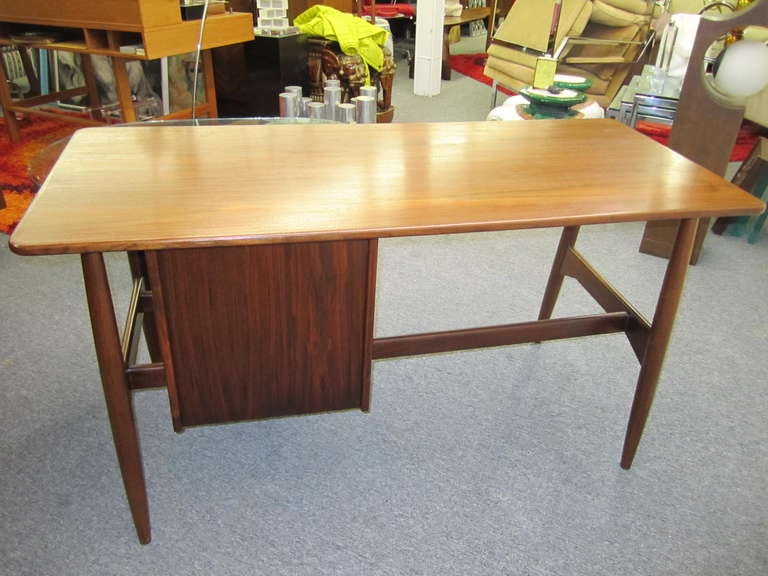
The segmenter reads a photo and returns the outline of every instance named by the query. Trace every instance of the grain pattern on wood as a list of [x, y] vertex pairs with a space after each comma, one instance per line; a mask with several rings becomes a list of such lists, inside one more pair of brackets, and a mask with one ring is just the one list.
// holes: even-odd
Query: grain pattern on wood
[[537, 121], [535, 131], [525, 122], [488, 122], [364, 125], [257, 125], [84, 128], [75, 134], [13, 236], [10, 245], [17, 252], [30, 254], [280, 243], [466, 232], [760, 213], [764, 204], [744, 191], [639, 133], [612, 120], [567, 121]]
[[363, 353], [367, 331], [369, 245], [367, 241], [172, 250], [156, 253], [167, 321], [180, 409], [180, 422], [184, 426], [361, 407], [368, 370]]

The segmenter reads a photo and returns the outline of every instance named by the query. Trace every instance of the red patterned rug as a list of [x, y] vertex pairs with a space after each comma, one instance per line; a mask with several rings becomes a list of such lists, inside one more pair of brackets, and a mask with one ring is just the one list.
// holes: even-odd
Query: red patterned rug
[[13, 145], [9, 140], [4, 119], [0, 117], [0, 192], [3, 196], [6, 208], [0, 209], [0, 233], [11, 234], [34, 197], [38, 186], [30, 174], [30, 165], [40, 161], [42, 152], [52, 144], [70, 135], [80, 127], [76, 124], [35, 116], [27, 116], [21, 120], [21, 141]]

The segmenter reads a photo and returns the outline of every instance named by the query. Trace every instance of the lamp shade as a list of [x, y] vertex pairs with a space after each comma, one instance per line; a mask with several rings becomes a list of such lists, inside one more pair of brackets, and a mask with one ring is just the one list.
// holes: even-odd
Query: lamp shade
[[768, 83], [768, 46], [761, 42], [753, 40], [740, 40], [730, 45], [725, 51], [714, 75], [714, 83], [720, 91], [729, 96], [744, 98], [751, 96], [761, 91]]

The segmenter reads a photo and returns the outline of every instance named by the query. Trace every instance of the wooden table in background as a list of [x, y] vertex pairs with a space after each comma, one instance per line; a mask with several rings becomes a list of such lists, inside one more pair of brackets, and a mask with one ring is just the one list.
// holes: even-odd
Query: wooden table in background
[[460, 16], [445, 16], [443, 23], [443, 43], [442, 58], [441, 79], [446, 80], [451, 80], [450, 51], [450, 32], [452, 28], [480, 20], [484, 20], [489, 36], [492, 36], [493, 24], [495, 17], [492, 7], [476, 7], [474, 8], [464, 8]]
[[[452, 72], [450, 61], [451, 30], [458, 26], [481, 20], [485, 21], [486, 29], [490, 31], [494, 29], [497, 13], [495, 1], [491, 7], [463, 8], [461, 15], [457, 16], [445, 16], [443, 20], [442, 33], [442, 53], [441, 76], [441, 80], [450, 80], [452, 76]], [[409, 62], [409, 78], [414, 78], [415, 56], [411, 56]], [[490, 45], [490, 39], [493, 34], [489, 32], [486, 48]]]
[[[123, 121], [131, 122], [136, 120], [126, 65], [128, 60], [150, 60], [193, 52], [197, 49], [201, 20], [182, 21], [179, 2], [175, 0], [122, 0], [118, 2], [93, 2], [89, 0], [69, 0], [65, 2], [52, 2], [48, 0], [0, 0], [0, 44], [13, 44], [32, 30], [56, 39], [52, 42], [24, 41], [22, 47], [74, 52], [81, 55], [86, 86], [13, 101], [11, 96], [4, 62], [0, 58], [0, 107], [4, 112], [10, 140], [17, 143], [20, 138], [20, 125], [14, 113], [43, 115], [85, 125], [99, 125], [98, 119], [59, 114], [50, 110], [41, 110], [39, 106], [84, 94], [88, 96], [90, 108], [98, 109], [100, 101], [91, 59], [92, 54], [111, 57], [117, 95]], [[211, 48], [253, 40], [253, 16], [248, 13], [228, 13], [208, 16], [201, 45], [201, 58], [206, 99], [197, 106], [197, 116], [217, 117], [217, 110]], [[161, 118], [190, 118], [191, 109], [166, 115]], [[141, 46], [141, 53], [126, 53], [121, 51], [122, 46]]]
[[[132, 389], [167, 385], [174, 428], [345, 409], [369, 410], [372, 360], [376, 359], [619, 332], [625, 333], [641, 367], [620, 463], [628, 469], [633, 461], [653, 398], [679, 300], [699, 218], [761, 212], [765, 205], [743, 190], [613, 120], [541, 121], [533, 130], [524, 122], [351, 125], [174, 126], [97, 128], [77, 132], [12, 237], [10, 247], [22, 255], [80, 253], [98, 360], [120, 466], [140, 542], [150, 541], [148, 502], [131, 400]], [[537, 321], [425, 334], [373, 338], [378, 238], [537, 228], [564, 227]], [[580, 225], [671, 219], [683, 219], [652, 320], [647, 320], [593, 269], [575, 247]], [[128, 325], [121, 343], [103, 257], [107, 251], [129, 251], [135, 279]], [[551, 318], [564, 276], [574, 277], [606, 312], [578, 317]], [[135, 351], [142, 313], [152, 362], [136, 366]], [[562, 150], [590, 150], [576, 161]]]

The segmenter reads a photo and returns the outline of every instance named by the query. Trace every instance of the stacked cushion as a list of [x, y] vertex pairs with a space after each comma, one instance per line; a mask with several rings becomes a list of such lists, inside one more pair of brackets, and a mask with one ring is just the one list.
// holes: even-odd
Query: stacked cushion
[[[485, 69], [485, 75], [514, 90], [519, 90], [532, 84], [537, 59], [546, 51], [552, 14], [552, 2], [539, 0], [517, 0], [510, 10], [504, 22], [497, 32], [489, 49]], [[565, 36], [579, 36], [595, 39], [630, 41], [644, 41], [650, 8], [650, 4], [644, 0], [564, 0], [555, 47], [559, 46]], [[593, 82], [588, 92], [603, 106], [607, 106], [628, 72], [629, 66], [622, 62], [604, 62], [595, 64], [560, 64], [557, 69], [559, 73], [585, 77]], [[566, 57], [633, 59], [637, 56], [638, 46], [629, 44], [608, 46], [607, 45], [574, 45]]]
[[609, 26], [628, 26], [636, 24], [641, 24], [647, 21], [650, 9], [649, 4], [643, 0], [593, 0], [593, 9], [591, 19], [594, 22]]
[[[488, 49], [489, 57], [486, 64], [486, 69], [496, 70], [497, 75], [486, 73], [490, 78], [504, 77], [503, 83], [513, 89], [519, 89], [532, 84], [536, 61], [539, 55], [547, 50], [553, 6], [551, 2], [539, 0], [517, 0], [510, 10], [494, 37], [494, 42]], [[561, 10], [560, 23], [555, 43], [556, 48], [566, 36], [578, 36], [582, 34], [590, 18], [593, 3], [589, 0], [564, 0]], [[535, 22], [540, 23], [534, 26], [520, 25], [521, 22]], [[521, 45], [531, 48], [533, 52], [520, 50]]]
[[[546, 51], [548, 42], [553, 9], [553, 3], [541, 0], [517, 0], [510, 9], [504, 21], [496, 32], [493, 39], [519, 46], [525, 46], [542, 53]], [[556, 47], [566, 35], [581, 35], [589, 20], [592, 9], [592, 2], [588, 0], [563, 0], [558, 31], [555, 43]], [[536, 24], [532, 25], [521, 25], [521, 22]]]

